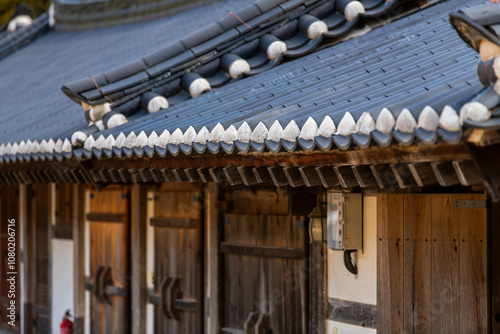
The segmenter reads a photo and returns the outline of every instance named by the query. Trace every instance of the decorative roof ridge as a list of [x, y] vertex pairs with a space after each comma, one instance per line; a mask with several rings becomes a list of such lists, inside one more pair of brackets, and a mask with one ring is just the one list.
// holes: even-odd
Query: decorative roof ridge
[[464, 42], [465, 42], [480, 54], [481, 58], [476, 67], [479, 80], [485, 88], [480, 91], [463, 105], [460, 111], [460, 123], [474, 128], [489, 129], [500, 129], [500, 79], [500, 35], [500, 4], [494, 3], [488, 3], [475, 6], [462, 8], [454, 12], [450, 13], [450, 22]]
[[[62, 91], [72, 99], [83, 106], [87, 122], [91, 123], [102, 120], [106, 128], [123, 124], [127, 120], [117, 114], [128, 117], [142, 109], [151, 112], [158, 109], [149, 108], [149, 102], [154, 96], [165, 98], [164, 106], [169, 106], [199, 95], [215, 87], [219, 87], [231, 81], [263, 72], [279, 64], [286, 58], [296, 58], [312, 52], [326, 39], [332, 39], [344, 36], [355, 27], [362, 17], [375, 17], [387, 12], [395, 6], [399, 4], [399, 0], [376, 0], [359, 2], [355, 0], [339, 0], [335, 2], [328, 0], [259, 0], [213, 24], [187, 36], [176, 42], [142, 58], [104, 73], [66, 84], [62, 87]], [[106, 112], [97, 112], [104, 107]], [[120, 117], [121, 121], [116, 121]]]
[[35, 39], [49, 31], [49, 13], [43, 13], [33, 20], [31, 25], [21, 27], [12, 32], [8, 31], [0, 33], [0, 59], [5, 57], [18, 50]]

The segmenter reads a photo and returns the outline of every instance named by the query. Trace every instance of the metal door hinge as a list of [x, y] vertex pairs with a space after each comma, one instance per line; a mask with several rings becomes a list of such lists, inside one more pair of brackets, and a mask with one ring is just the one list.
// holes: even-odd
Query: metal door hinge
[[455, 200], [454, 203], [454, 207], [457, 208], [487, 208], [488, 206], [488, 201], [486, 200]]

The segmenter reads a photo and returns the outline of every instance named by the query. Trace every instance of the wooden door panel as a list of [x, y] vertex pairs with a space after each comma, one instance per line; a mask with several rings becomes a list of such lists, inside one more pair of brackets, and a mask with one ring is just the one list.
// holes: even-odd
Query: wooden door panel
[[129, 287], [129, 267], [129, 246], [130, 242], [129, 221], [129, 194], [128, 189], [119, 189], [117, 190], [106, 190], [100, 193], [94, 191], [90, 191], [90, 210], [87, 218], [90, 223], [90, 268], [91, 276], [89, 280], [93, 290], [91, 301], [91, 333], [129, 333], [130, 322], [129, 315], [129, 300], [130, 296]]
[[[406, 194], [402, 195], [378, 195], [378, 235], [379, 241], [378, 254], [378, 312], [377, 327], [379, 331], [401, 332], [400, 328], [404, 325], [404, 332], [427, 333], [487, 333], [487, 209], [457, 207], [455, 201], [460, 200], [486, 200], [486, 194]], [[394, 232], [384, 227], [391, 226], [397, 230], [403, 225], [403, 238], [394, 239], [392, 243], [402, 243], [402, 257], [405, 261], [387, 261], [394, 257], [390, 249], [384, 246], [391, 242], [390, 236], [394, 236]], [[403, 316], [399, 317], [395, 312], [395, 308], [388, 304], [389, 300], [394, 305], [404, 304]], [[403, 284], [403, 291], [391, 284], [396, 275]], [[402, 269], [402, 275], [397, 275]]]
[[154, 310], [154, 333], [164, 333], [193, 334], [202, 332], [203, 310], [203, 266], [201, 210], [200, 203], [195, 200], [200, 197], [200, 191], [194, 185], [180, 185], [173, 189], [159, 190], [155, 195], [154, 217], [150, 220], [154, 228], [154, 294], [161, 299], [162, 294], [161, 289], [162, 283], [168, 280], [178, 280], [178, 295], [173, 297], [175, 306], [165, 310], [166, 305], [156, 304]]
[[274, 333], [307, 333], [308, 272], [307, 267], [307, 240], [306, 228], [296, 228], [296, 221], [305, 219], [303, 217], [282, 215], [253, 215], [227, 214], [224, 234], [226, 239], [221, 246], [221, 250], [224, 254], [224, 323], [223, 327], [238, 330], [243, 330], [245, 322], [252, 312], [269, 315], [271, 327]]

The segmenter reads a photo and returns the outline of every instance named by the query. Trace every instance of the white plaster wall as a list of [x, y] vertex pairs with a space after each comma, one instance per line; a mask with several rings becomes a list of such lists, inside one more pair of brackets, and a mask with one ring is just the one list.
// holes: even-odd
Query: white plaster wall
[[71, 309], [73, 316], [73, 309], [74, 301], [73, 297], [74, 289], [73, 260], [73, 254], [74, 246], [72, 240], [56, 239], [52, 239], [52, 269], [53, 267], [52, 277], [52, 333], [59, 333], [59, 325], [66, 310]]
[[[376, 220], [377, 214], [376, 209], [376, 196], [363, 196], [363, 233], [364, 251], [358, 254], [358, 276], [357, 278], [346, 270], [343, 261], [343, 253], [339, 251], [328, 250], [327, 254], [328, 266], [328, 297], [375, 305], [377, 297], [376, 267], [377, 259], [376, 255], [377, 245], [376, 239], [377, 237]], [[335, 333], [334, 329], [336, 328], [338, 334], [371, 334], [376, 333], [376, 329], [370, 329], [336, 322], [328, 320], [328, 333]]]

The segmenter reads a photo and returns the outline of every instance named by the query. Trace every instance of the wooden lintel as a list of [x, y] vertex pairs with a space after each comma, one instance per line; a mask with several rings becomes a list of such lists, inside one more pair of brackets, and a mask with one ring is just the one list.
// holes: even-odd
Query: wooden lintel
[[335, 166], [333, 168], [339, 180], [341, 186], [345, 188], [353, 187], [359, 185], [357, 180], [353, 172], [351, 167], [347, 166]]
[[251, 256], [262, 257], [282, 258], [287, 259], [302, 259], [306, 257], [306, 253], [304, 249], [298, 248], [284, 247], [266, 246], [248, 245], [225, 242], [221, 242], [221, 253], [226, 254], [234, 254]]
[[475, 167], [472, 161], [467, 160], [465, 161], [453, 161], [452, 164], [459, 179], [461, 184], [465, 186], [469, 186], [479, 184], [483, 182], [479, 173]]
[[401, 163], [403, 164], [391, 164], [390, 167], [393, 173], [396, 178], [398, 184], [399, 184], [400, 188], [406, 188], [412, 186], [417, 185], [417, 183], [410, 170], [407, 164]]
[[258, 184], [259, 182], [256, 177], [252, 170], [252, 167], [239, 166], [238, 165], [237, 170], [239, 173], [244, 184], [247, 186]]
[[155, 227], [181, 228], [199, 228], [201, 222], [197, 219], [183, 218], [170, 218], [156, 217], [152, 217], [150, 220], [150, 224]]
[[269, 173], [274, 184], [278, 187], [284, 186], [289, 184], [288, 178], [286, 176], [285, 172], [284, 172], [282, 167], [272, 166], [274, 167], [268, 167], [267, 169]]
[[332, 166], [322, 166], [318, 167], [314, 167], [324, 187], [327, 188], [333, 187], [339, 185], [340, 183], [336, 174]]
[[86, 219], [90, 222], [100, 222], [119, 223], [125, 223], [127, 218], [128, 217], [124, 214], [104, 213], [89, 213], [86, 215]]
[[243, 183], [243, 179], [238, 171], [236, 166], [230, 166], [228, 167], [224, 167], [223, 170], [226, 177], [230, 184], [230, 185], [234, 186], [235, 185], [239, 185]]
[[370, 166], [364, 165], [360, 165], [362, 166], [352, 166], [352, 170], [360, 186], [364, 188], [365, 187], [375, 186], [377, 185], [377, 181], [374, 176]]
[[409, 164], [407, 165], [416, 183], [420, 187], [422, 187], [437, 184], [438, 182], [432, 169], [431, 165], [428, 163], [417, 163], [415, 164]]
[[440, 163], [434, 162], [436, 163], [431, 163], [432, 168], [437, 179], [439, 184], [444, 187], [455, 185], [460, 183], [460, 181], [451, 162], [446, 162]]
[[316, 169], [318, 167], [309, 166], [299, 167], [299, 171], [304, 181], [306, 186], [311, 187], [316, 186], [323, 185], [322, 181]]
[[305, 184], [304, 178], [302, 176], [298, 168], [294, 167], [285, 167], [284, 166], [283, 171], [287, 179], [289, 184], [293, 187], [297, 187], [304, 186]]
[[192, 168], [185, 168], [184, 171], [189, 181], [189, 182], [194, 183], [192, 182], [197, 182], [201, 181], [200, 175], [199, 174], [196, 169]]
[[271, 182], [273, 181], [268, 169], [264, 167], [254, 167], [253, 166], [252, 171], [258, 183], [262, 183]]

